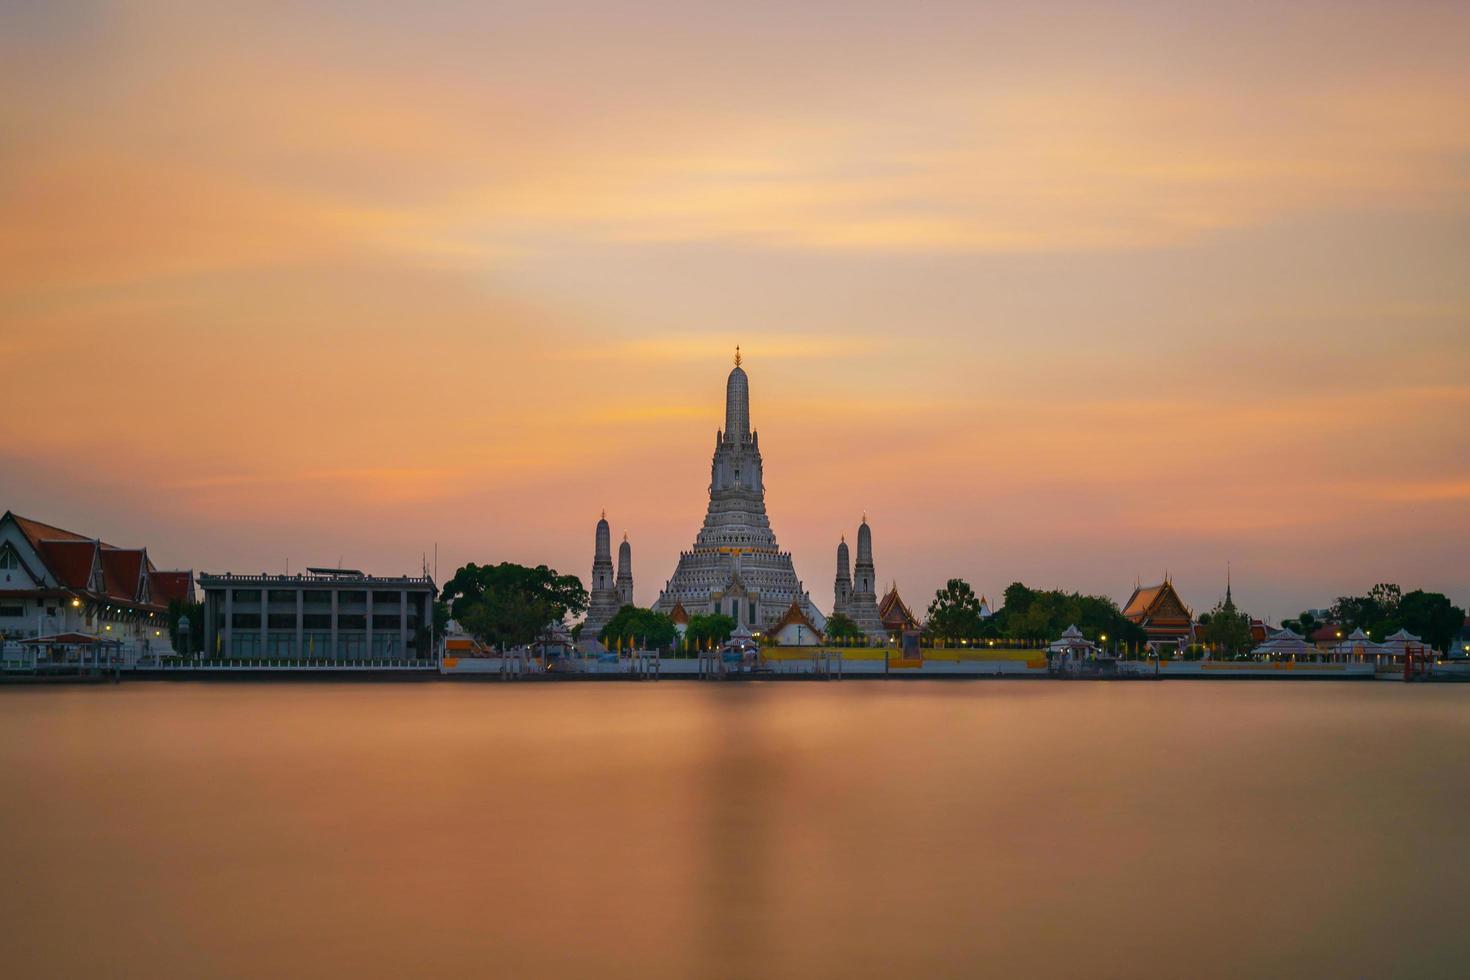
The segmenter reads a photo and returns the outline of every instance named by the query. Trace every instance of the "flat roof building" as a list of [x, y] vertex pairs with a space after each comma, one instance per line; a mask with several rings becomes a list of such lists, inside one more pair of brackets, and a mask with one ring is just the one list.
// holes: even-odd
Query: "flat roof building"
[[431, 576], [377, 577], [356, 570], [313, 568], [302, 574], [200, 574], [197, 579], [204, 596], [205, 614], [204, 657], [252, 659], [268, 658], [354, 660], [383, 659], [430, 659], [433, 654], [429, 634], [437, 590]]

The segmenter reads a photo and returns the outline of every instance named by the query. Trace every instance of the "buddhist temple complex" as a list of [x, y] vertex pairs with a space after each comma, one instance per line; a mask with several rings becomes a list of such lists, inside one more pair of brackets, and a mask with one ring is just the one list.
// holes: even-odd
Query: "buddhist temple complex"
[[844, 536], [838, 547], [837, 554], [838, 565], [834, 590], [834, 613], [841, 613], [853, 621], [871, 641], [884, 642], [888, 637], [879, 608], [875, 588], [875, 567], [873, 557], [871, 532], [865, 514], [858, 530], [857, 559], [850, 575], [847, 566], [848, 551]]
[[609, 525], [604, 511], [595, 530], [595, 549], [588, 608], [581, 635], [584, 640], [595, 641], [603, 628], [626, 602], [622, 597], [625, 590], [630, 603], [632, 594], [631, 551], [626, 535], [620, 547], [619, 560], [620, 567], [615, 580], [611, 554]]
[[681, 606], [688, 615], [723, 613], [732, 617], [738, 626], [756, 632], [772, 629], [794, 602], [816, 629], [825, 628], [825, 618], [815, 607], [796, 574], [791, 555], [779, 549], [766, 512], [763, 467], [757, 433], [751, 426], [749, 382], [737, 347], [734, 367], [727, 378], [724, 428], [715, 434], [707, 513], [691, 549], [683, 552], [653, 608], [666, 614]]
[[1143, 628], [1152, 643], [1177, 643], [1182, 638], [1192, 635], [1193, 614], [1178, 595], [1167, 575], [1161, 584], [1145, 587], [1137, 586], [1123, 609], [1123, 617]]
[[903, 633], [920, 629], [920, 623], [900, 596], [896, 584], [893, 584], [878, 604], [879, 614], [885, 630], [890, 637], [900, 637]]

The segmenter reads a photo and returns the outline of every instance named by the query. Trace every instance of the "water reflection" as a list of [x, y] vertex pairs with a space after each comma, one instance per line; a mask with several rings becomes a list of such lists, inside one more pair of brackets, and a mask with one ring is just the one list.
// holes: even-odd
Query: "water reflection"
[[1469, 892], [1470, 688], [1310, 684], [849, 683], [822, 685], [127, 684], [103, 689], [0, 690], [0, 833], [8, 867], [0, 885], [7, 976], [589, 976], [632, 977], [1082, 975], [1170, 976], [1458, 974], [1470, 947], [1453, 911]]

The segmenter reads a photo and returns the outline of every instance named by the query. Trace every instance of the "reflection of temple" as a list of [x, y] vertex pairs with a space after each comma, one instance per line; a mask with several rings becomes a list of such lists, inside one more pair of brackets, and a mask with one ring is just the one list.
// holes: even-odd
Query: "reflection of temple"
[[1138, 586], [1124, 607], [1122, 616], [1143, 628], [1151, 642], [1176, 642], [1192, 633], [1193, 615], [1174, 589], [1171, 580], [1166, 576], [1162, 584], [1146, 587]]
[[757, 433], [750, 427], [749, 380], [741, 365], [737, 348], [736, 363], [727, 380], [725, 427], [716, 435], [706, 516], [692, 549], [681, 554], [676, 568], [653, 608], [668, 614], [680, 606], [689, 615], [724, 613], [752, 631], [767, 630], [777, 622], [794, 601], [815, 627], [825, 628], [825, 618], [813, 605], [795, 573], [791, 555], [779, 549], [765, 509], [762, 461]]

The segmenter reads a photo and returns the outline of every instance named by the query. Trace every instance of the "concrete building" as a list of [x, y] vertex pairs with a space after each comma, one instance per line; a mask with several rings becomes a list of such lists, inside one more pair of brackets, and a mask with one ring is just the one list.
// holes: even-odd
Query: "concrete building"
[[376, 577], [354, 570], [313, 568], [300, 575], [199, 574], [199, 585], [204, 594], [205, 657], [245, 659], [272, 658], [319, 658], [343, 660], [390, 659], [426, 659], [433, 656], [429, 634], [437, 588], [430, 576]]
[[757, 633], [772, 628], [795, 600], [806, 617], [818, 628], [825, 628], [825, 617], [818, 612], [796, 574], [790, 554], [779, 549], [766, 512], [762, 460], [757, 432], [751, 426], [748, 379], [737, 348], [734, 368], [727, 378], [724, 428], [715, 434], [707, 513], [692, 549], [684, 552], [653, 608], [669, 614], [680, 604], [689, 615], [723, 613], [734, 618], [738, 626]]
[[156, 567], [144, 548], [120, 548], [107, 542], [6, 511], [0, 518], [0, 636], [15, 639], [74, 633], [123, 642], [128, 655], [172, 653], [166, 617], [171, 600], [194, 601], [194, 578], [190, 570], [163, 570]]

